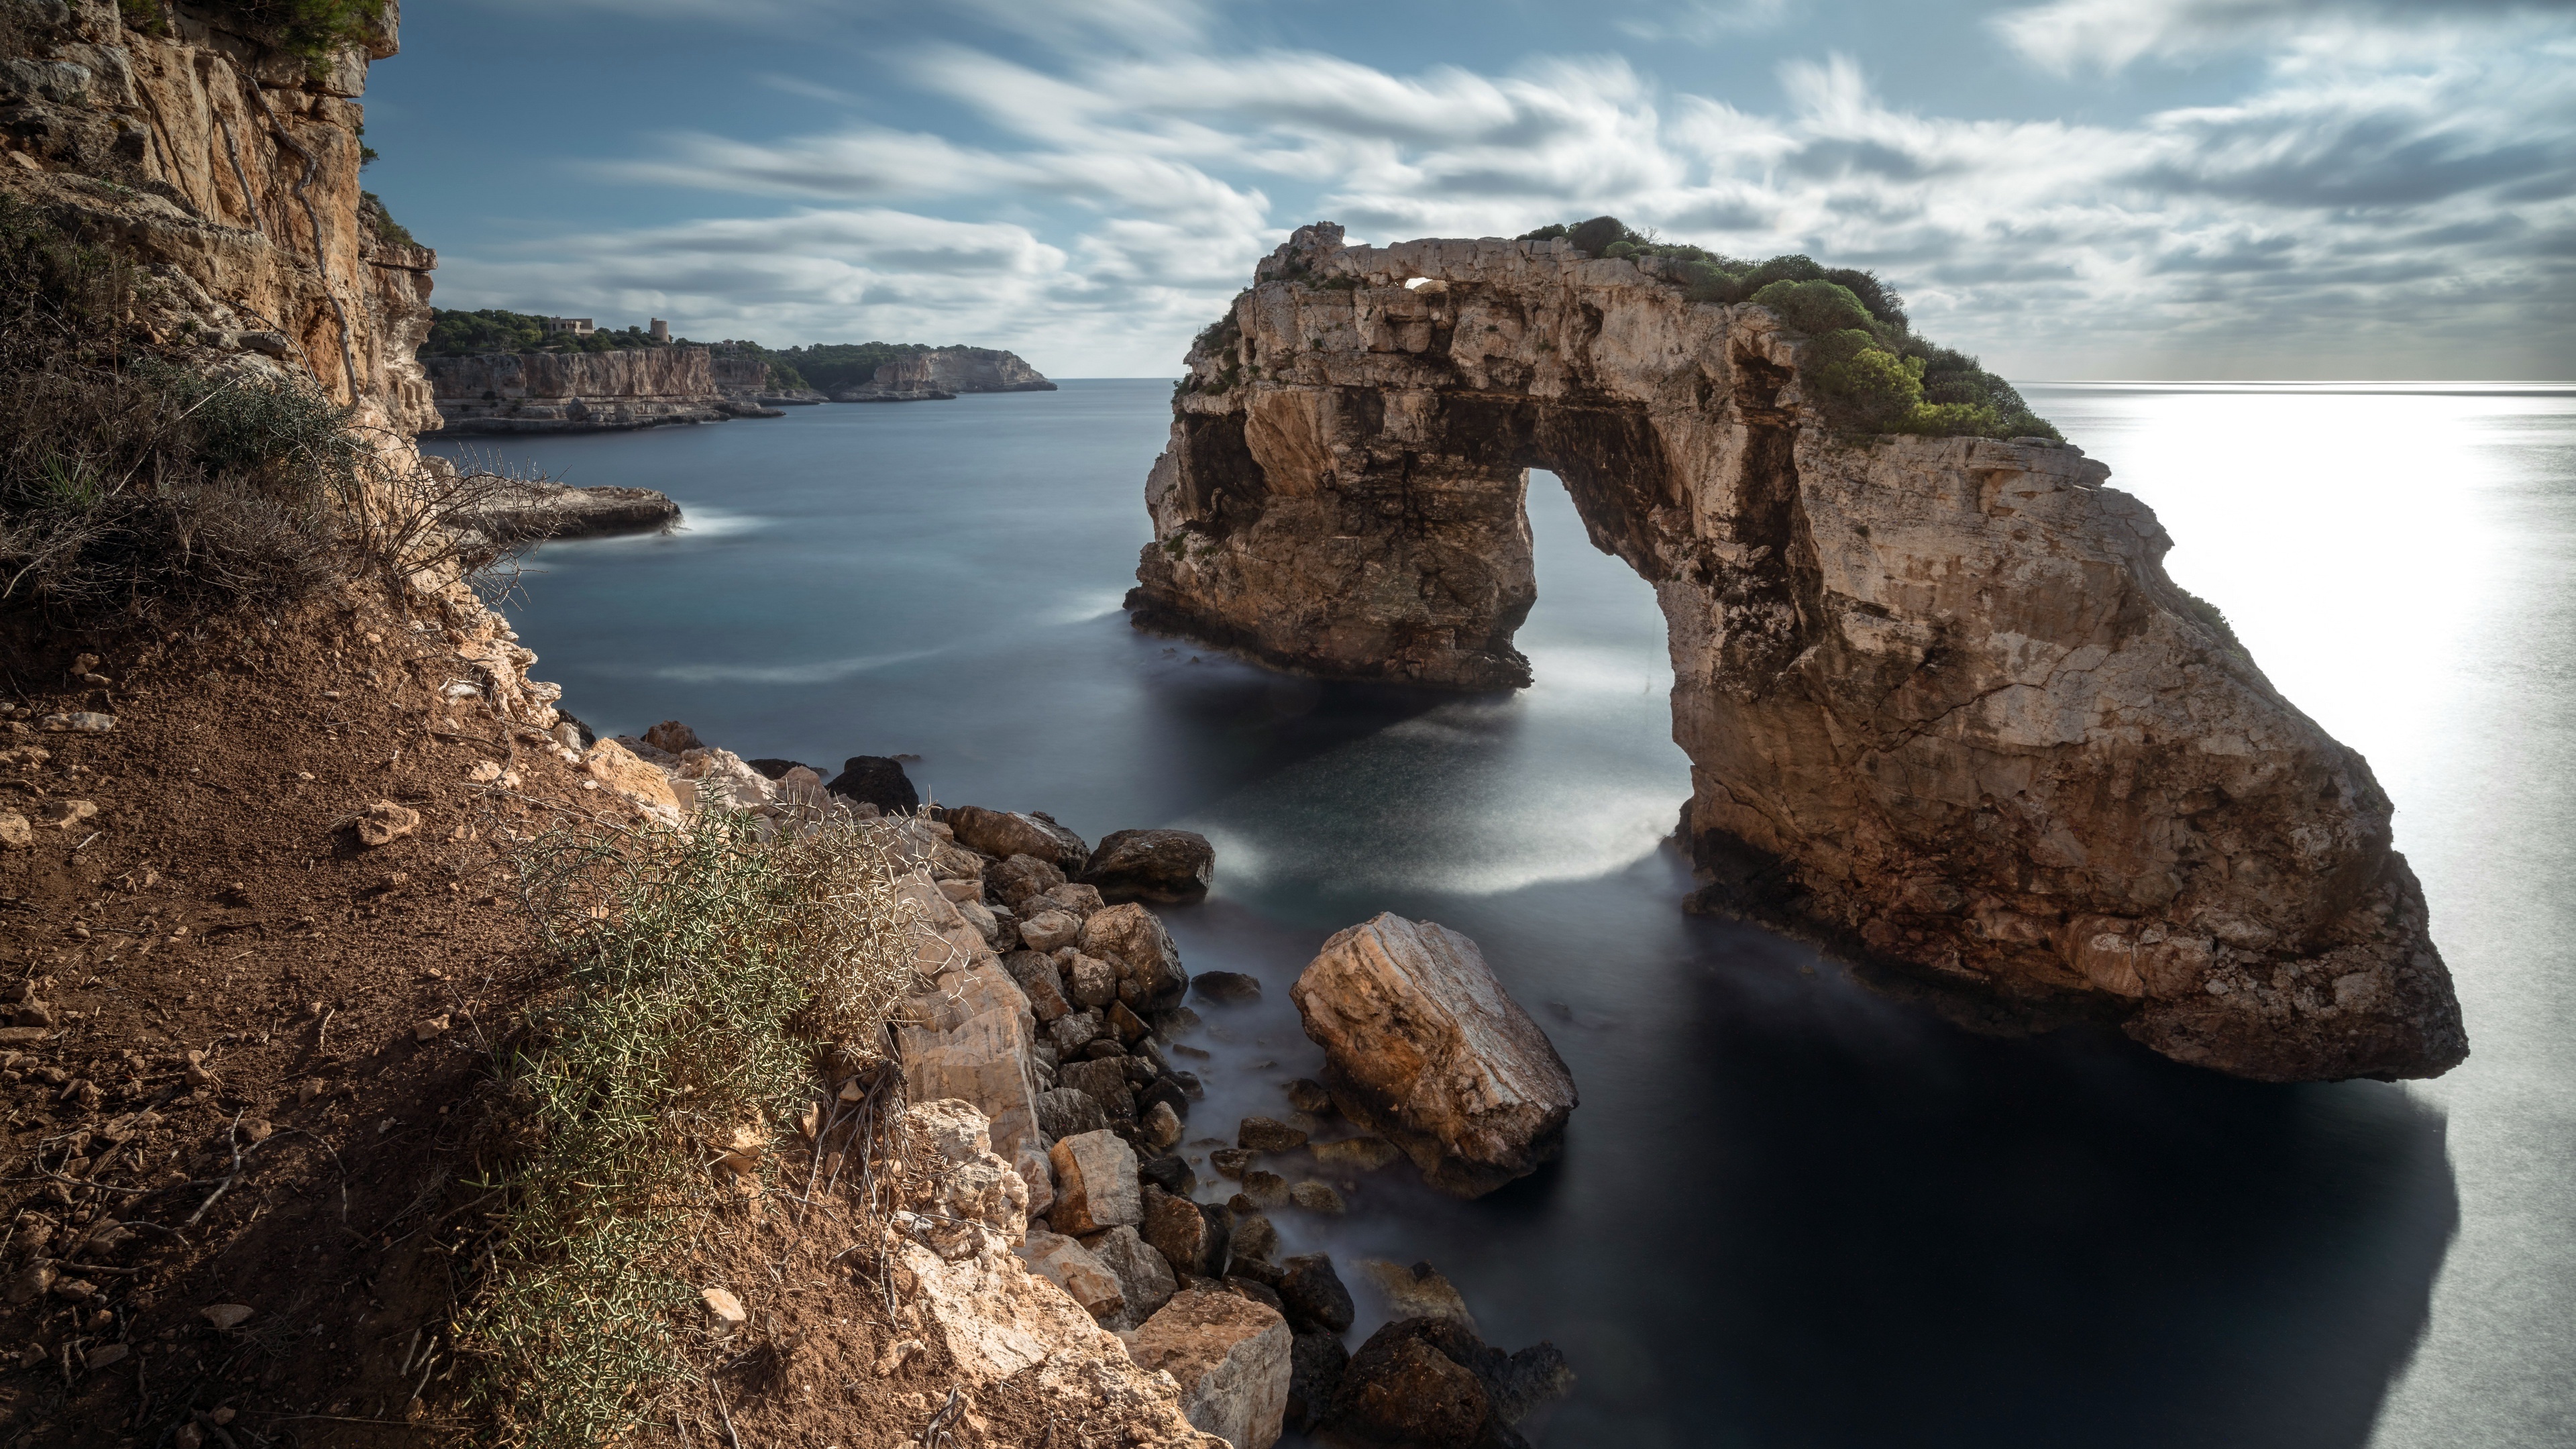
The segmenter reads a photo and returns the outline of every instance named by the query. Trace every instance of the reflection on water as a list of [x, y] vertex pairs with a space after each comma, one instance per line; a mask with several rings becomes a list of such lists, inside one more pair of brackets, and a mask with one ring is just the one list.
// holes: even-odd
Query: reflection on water
[[571, 482], [641, 484], [755, 526], [542, 550], [519, 625], [576, 712], [608, 732], [675, 716], [746, 755], [920, 754], [914, 774], [937, 799], [1047, 809], [1084, 832], [1183, 822], [1219, 841], [1219, 895], [1168, 917], [1191, 965], [1259, 974], [1262, 1002], [1205, 1012], [1210, 1091], [1191, 1136], [1221, 1136], [1316, 1064], [1285, 991], [1325, 934], [1383, 908], [1439, 920], [1474, 937], [1566, 1055], [1584, 1095], [1560, 1164], [1485, 1201], [1458, 1205], [1390, 1175], [1356, 1183], [1350, 1219], [1282, 1218], [1291, 1246], [1438, 1264], [1500, 1344], [1555, 1337], [1584, 1378], [1544, 1438], [1555, 1445], [2320, 1445], [2567, 1443], [2576, 1273], [2569, 1003], [2569, 569], [2576, 407], [2567, 397], [2035, 389], [2033, 401], [2154, 505], [2179, 539], [2175, 576], [2223, 606], [2280, 687], [2375, 762], [2460, 982], [2477, 1056], [2440, 1084], [2266, 1088], [2193, 1073], [2091, 1031], [2014, 1041], [1970, 1037], [1761, 931], [1679, 915], [1688, 873], [1658, 842], [1689, 786], [1669, 731], [1661, 621], [1644, 586], [1588, 545], [1559, 487], [1531, 489], [1541, 599], [1522, 637], [1538, 682], [1520, 695], [1470, 698], [1289, 679], [1128, 629], [1113, 605], [1146, 538], [1140, 483], [1168, 422], [1163, 382], [898, 408], [824, 408], [710, 428], [510, 445]]

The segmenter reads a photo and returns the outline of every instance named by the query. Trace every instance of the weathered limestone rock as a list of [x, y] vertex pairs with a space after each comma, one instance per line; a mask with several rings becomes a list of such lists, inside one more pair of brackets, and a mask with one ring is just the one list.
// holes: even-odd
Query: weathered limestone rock
[[705, 346], [658, 346], [593, 353], [495, 354], [420, 360], [446, 430], [469, 433], [556, 433], [622, 430], [682, 423], [719, 422], [746, 411], [730, 405], [717, 383]]
[[916, 874], [902, 881], [899, 894], [917, 920], [921, 946], [914, 965], [928, 985], [906, 1001], [895, 1033], [909, 1098], [918, 1102], [952, 1097], [971, 1104], [989, 1119], [992, 1149], [1030, 1181], [1043, 1174], [1034, 1083], [1029, 1072], [1036, 1027], [1027, 999], [981, 936], [930, 883]]
[[1228, 1254], [1228, 1218], [1222, 1209], [1202, 1205], [1150, 1183], [1143, 1190], [1144, 1207], [1143, 1238], [1158, 1251], [1175, 1271], [1201, 1277], [1216, 1277], [1224, 1271]]
[[925, 349], [881, 363], [868, 383], [841, 389], [831, 399], [837, 402], [890, 402], [924, 400], [950, 400], [960, 394], [1057, 390], [1056, 385], [1014, 353], [1001, 350], [962, 346]]
[[1291, 1371], [1291, 1335], [1285, 1320], [1273, 1310], [1230, 1293], [1198, 1289], [1179, 1294], [1129, 1337], [1130, 1354], [1141, 1368], [1168, 1372], [1181, 1386], [1181, 1409], [1193, 1425], [1239, 1449], [1268, 1449], [1280, 1436]]
[[2438, 1075], [2466, 1055], [2458, 1008], [2413, 876], [2390, 844], [2390, 805], [2363, 761], [2283, 700], [2209, 609], [2166, 577], [2167, 534], [2078, 449], [2032, 440], [1836, 436], [1803, 398], [1806, 341], [1764, 307], [1692, 304], [1655, 261], [1588, 260], [1562, 242], [1438, 241], [1346, 248], [1339, 227], [1317, 224], [1282, 246], [1192, 365], [1147, 491], [1156, 531], [1129, 602], [1138, 626], [1192, 634], [1295, 670], [1483, 689], [1528, 682], [1511, 637], [1535, 598], [1523, 497], [1530, 466], [1564, 479], [1594, 539], [1657, 586], [1675, 663], [1674, 736], [1694, 762], [1686, 835], [1710, 883], [1700, 902], [1814, 932], [1850, 952], [2003, 998], [2083, 997], [2122, 1012], [2131, 1035], [2177, 1059], [2267, 1081]]
[[353, 824], [356, 836], [361, 845], [369, 848], [382, 847], [416, 832], [422, 820], [418, 812], [391, 800], [378, 800], [359, 810]]
[[1049, 1149], [1048, 1158], [1054, 1173], [1057, 1197], [1049, 1219], [1058, 1231], [1081, 1236], [1143, 1221], [1143, 1206], [1137, 1174], [1137, 1160], [1131, 1147], [1113, 1132], [1101, 1129], [1060, 1140]]
[[1083, 881], [1097, 887], [1105, 901], [1180, 902], [1204, 896], [1212, 884], [1214, 848], [1203, 835], [1179, 829], [1118, 830], [1100, 840], [1081, 875]]
[[1343, 1114], [1402, 1147], [1433, 1185], [1461, 1196], [1477, 1196], [1535, 1169], [1554, 1155], [1577, 1098], [1573, 1080], [1544, 1033], [1502, 989], [1471, 940], [1444, 927], [1385, 914], [1332, 936], [1290, 990], [1307, 1032], [1327, 1052], [1326, 1084]]
[[945, 812], [957, 844], [1002, 860], [1021, 853], [1045, 861], [1066, 872], [1078, 872], [1089, 859], [1089, 847], [1076, 835], [1042, 814], [998, 811], [973, 806], [959, 806]]
[[1032, 1268], [1056, 1284], [1099, 1323], [1114, 1328], [1126, 1326], [1128, 1307], [1123, 1284], [1118, 1274], [1078, 1239], [1039, 1229], [1028, 1230], [1021, 1252]]
[[916, 1215], [915, 1235], [948, 1260], [980, 1250], [1007, 1247], [1022, 1240], [1031, 1203], [1031, 1188], [1022, 1175], [991, 1150], [988, 1118], [970, 1102], [948, 1099], [914, 1104], [907, 1109], [901, 1125], [909, 1157], [928, 1187], [905, 1200]]
[[1145, 1242], [1134, 1225], [1122, 1225], [1085, 1238], [1083, 1244], [1101, 1264], [1117, 1277], [1125, 1307], [1122, 1321], [1112, 1327], [1125, 1328], [1138, 1326], [1169, 1301], [1179, 1288], [1172, 1269], [1163, 1256]]
[[614, 740], [602, 740], [593, 745], [583, 759], [581, 769], [604, 787], [641, 806], [669, 811], [676, 820], [679, 801], [670, 777]]
[[1081, 922], [1078, 943], [1082, 953], [1111, 962], [1118, 974], [1117, 998], [1139, 1012], [1175, 1005], [1187, 989], [1189, 981], [1176, 948], [1159, 920], [1141, 905], [1131, 903], [1105, 908]]
[[501, 545], [547, 539], [576, 538], [658, 530], [680, 522], [681, 510], [667, 495], [651, 489], [613, 486], [571, 487], [534, 479], [499, 480], [458, 523]]

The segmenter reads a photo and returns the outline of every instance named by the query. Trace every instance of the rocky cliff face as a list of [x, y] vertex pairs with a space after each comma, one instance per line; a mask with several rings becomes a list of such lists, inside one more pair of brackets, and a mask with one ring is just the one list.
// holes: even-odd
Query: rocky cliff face
[[1301, 228], [1199, 347], [1146, 494], [1156, 527], [1129, 601], [1138, 625], [1205, 637], [1301, 672], [1484, 689], [1525, 684], [1529, 667], [1510, 642], [1535, 598], [1523, 497], [1530, 466], [1564, 478], [1597, 544], [1657, 586], [1675, 664], [1674, 735], [1694, 763], [1686, 829], [1713, 904], [1807, 928], [1865, 956], [2005, 997], [2078, 997], [2119, 1015], [2132, 1035], [2176, 1059], [2271, 1081], [2438, 1074], [2466, 1055], [2459, 1011], [2413, 875], [2390, 845], [2390, 805], [2363, 760], [2298, 712], [2160, 567], [2170, 541], [2149, 511], [2072, 446], [1970, 439], [1837, 438], [1800, 396], [1803, 341], [1764, 308], [1692, 304], [1653, 272], [1549, 242], [1439, 241], [1345, 248], [1337, 226]]
[[[423, 364], [440, 415], [450, 430], [481, 433], [587, 432], [718, 421], [731, 417], [780, 415], [725, 387], [707, 347], [669, 346], [591, 353], [494, 354], [426, 359]], [[741, 360], [727, 360], [736, 373]]]
[[881, 365], [869, 383], [837, 393], [833, 400], [845, 402], [932, 400], [954, 397], [959, 394], [1056, 390], [1056, 385], [1010, 351], [959, 346], [931, 350], [898, 358]]
[[232, 32], [186, 10], [171, 10], [166, 34], [129, 27], [114, 0], [36, 0], [7, 10], [22, 51], [0, 60], [0, 125], [10, 155], [0, 165], [1, 184], [96, 240], [115, 242], [142, 260], [149, 282], [140, 305], [167, 346], [199, 350], [201, 364], [310, 375], [333, 398], [403, 436], [438, 425], [411, 351], [427, 329], [432, 251], [382, 241], [359, 214], [360, 106], [369, 60], [393, 53], [398, 12], [389, 2], [366, 47], [347, 47], [316, 71], [257, 35]]

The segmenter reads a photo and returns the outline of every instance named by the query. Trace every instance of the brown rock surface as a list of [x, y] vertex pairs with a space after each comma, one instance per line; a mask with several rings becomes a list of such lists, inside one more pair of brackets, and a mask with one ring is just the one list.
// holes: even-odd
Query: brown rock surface
[[1674, 735], [1694, 762], [1686, 831], [1714, 908], [1744, 911], [1822, 936], [1849, 953], [2009, 1000], [2076, 999], [2120, 1014], [2132, 1036], [2182, 1061], [2268, 1081], [2438, 1075], [2467, 1053], [2458, 1008], [2413, 875], [2390, 845], [2390, 804], [2363, 761], [2281, 698], [2211, 610], [2166, 577], [2164, 529], [2077, 449], [2037, 440], [1837, 436], [1801, 397], [1805, 341], [1764, 307], [1692, 304], [1655, 261], [1588, 260], [1562, 242], [1439, 241], [1345, 248], [1339, 227], [1313, 225], [1276, 251], [1191, 363], [1166, 450], [1146, 485], [1155, 531], [1128, 602], [1139, 626], [1199, 636], [1301, 672], [1488, 689], [1528, 682], [1511, 637], [1534, 600], [1525, 470], [1543, 466], [1564, 479], [1596, 543], [1657, 585], [1675, 662]]
[[1343, 1114], [1402, 1147], [1434, 1186], [1464, 1196], [1477, 1196], [1531, 1171], [1554, 1155], [1577, 1098], [1572, 1078], [1542, 1030], [1508, 997], [1469, 938], [1435, 924], [1384, 914], [1332, 937], [1290, 990], [1309, 1036], [1327, 1052], [1326, 1084]]
[[1280, 1435], [1291, 1373], [1291, 1333], [1278, 1312], [1231, 1293], [1197, 1288], [1177, 1295], [1128, 1337], [1131, 1357], [1144, 1370], [1168, 1372], [1181, 1386], [1181, 1409], [1194, 1427], [1225, 1439], [1235, 1449], [1267, 1449]]

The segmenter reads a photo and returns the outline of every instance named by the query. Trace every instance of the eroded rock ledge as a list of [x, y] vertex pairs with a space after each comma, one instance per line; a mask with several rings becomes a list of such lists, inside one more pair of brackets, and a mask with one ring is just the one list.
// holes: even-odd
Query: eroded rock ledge
[[1347, 248], [1338, 226], [1301, 228], [1192, 352], [1169, 443], [1146, 485], [1155, 531], [1128, 602], [1138, 626], [1194, 635], [1304, 673], [1486, 689], [1526, 684], [1529, 666], [1510, 641], [1535, 598], [1524, 495], [1531, 466], [1564, 478], [1595, 542], [1656, 585], [1675, 663], [1674, 734], [1694, 764], [1685, 830], [1709, 885], [1701, 900], [1810, 931], [1858, 954], [2011, 998], [2080, 996], [2121, 1015], [2128, 1033], [2175, 1059], [2262, 1080], [2432, 1076], [2466, 1056], [2460, 1013], [2413, 875], [2390, 843], [2390, 805], [2363, 760], [2295, 709], [2160, 563], [2171, 542], [2151, 512], [2076, 448], [2024, 440], [1835, 437], [1799, 392], [1804, 341], [1764, 307], [1693, 304], [1649, 267], [1584, 257], [1562, 242], [1425, 241]]

